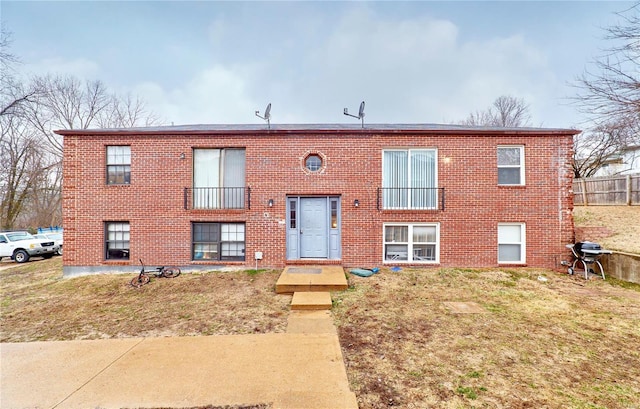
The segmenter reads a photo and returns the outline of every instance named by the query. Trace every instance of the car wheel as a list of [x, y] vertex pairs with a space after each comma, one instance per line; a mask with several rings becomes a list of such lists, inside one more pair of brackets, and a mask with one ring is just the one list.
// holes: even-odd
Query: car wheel
[[59, 249], [57, 252], [58, 255], [62, 256], [63, 252], [63, 249], [61, 245]]
[[22, 250], [17, 250], [14, 254], [14, 260], [18, 263], [23, 263], [28, 261], [30, 256], [29, 255], [26, 251]]

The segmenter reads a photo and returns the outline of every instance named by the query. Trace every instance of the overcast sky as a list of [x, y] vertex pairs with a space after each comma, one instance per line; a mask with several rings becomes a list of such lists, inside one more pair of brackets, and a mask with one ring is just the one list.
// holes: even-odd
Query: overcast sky
[[2, 0], [0, 6], [2, 25], [13, 34], [12, 52], [24, 61], [18, 70], [24, 74], [69, 73], [84, 79], [99, 79], [115, 92], [137, 94], [168, 124], [262, 123], [253, 113], [272, 103], [272, 123], [354, 123], [358, 120], [342, 115], [343, 107], [356, 114], [361, 100], [366, 101], [366, 123], [454, 123], [463, 119], [471, 112], [486, 108], [503, 93], [527, 100], [535, 127], [579, 127], [583, 119], [568, 102], [574, 80], [607, 45], [602, 29], [620, 20], [614, 13], [631, 7], [631, 2], [182, 2], [17, 2]]

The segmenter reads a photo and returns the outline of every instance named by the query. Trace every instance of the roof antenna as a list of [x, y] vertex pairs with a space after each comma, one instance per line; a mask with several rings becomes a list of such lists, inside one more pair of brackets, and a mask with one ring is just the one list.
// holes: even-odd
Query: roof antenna
[[260, 115], [259, 111], [255, 111], [255, 115], [260, 118], [267, 121], [268, 125], [268, 129], [270, 129], [270, 120], [271, 114], [270, 116], [271, 107], [271, 103], [269, 103], [266, 108], [263, 116]]
[[353, 115], [348, 113], [348, 108], [344, 108], [344, 112], [343, 110], [344, 115], [350, 116], [361, 120], [362, 124], [362, 128], [364, 128], [364, 122], [365, 112], [364, 114], [365, 103], [363, 100], [360, 105], [359, 110], [358, 116]]

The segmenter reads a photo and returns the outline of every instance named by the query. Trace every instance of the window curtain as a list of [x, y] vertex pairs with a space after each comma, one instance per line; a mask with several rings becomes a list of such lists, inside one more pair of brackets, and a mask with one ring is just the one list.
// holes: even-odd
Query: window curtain
[[224, 149], [223, 163], [224, 161], [223, 170], [224, 203], [225, 208], [235, 209], [244, 207], [245, 167], [245, 149]]
[[408, 151], [385, 151], [383, 159], [384, 164], [383, 169], [383, 198], [384, 208], [406, 208], [408, 204], [406, 189], [409, 185], [408, 180]]
[[220, 161], [221, 151], [218, 149], [196, 149], [194, 152], [194, 161], [193, 208], [219, 208], [220, 194], [219, 195], [220, 179]]
[[429, 208], [436, 207], [437, 199], [437, 190], [433, 189], [435, 186], [435, 151], [417, 150], [411, 152], [411, 187], [414, 188], [410, 191], [412, 208]]

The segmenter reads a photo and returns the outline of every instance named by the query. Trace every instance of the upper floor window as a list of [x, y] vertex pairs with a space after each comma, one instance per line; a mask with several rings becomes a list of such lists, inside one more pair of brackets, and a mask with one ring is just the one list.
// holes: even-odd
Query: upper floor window
[[193, 156], [194, 160], [193, 185], [193, 207], [197, 209], [244, 209], [245, 197], [245, 149], [194, 149]]
[[498, 184], [499, 185], [524, 185], [524, 146], [499, 146], [497, 149]]
[[316, 172], [320, 170], [322, 166], [323, 162], [321, 157], [319, 155], [315, 154], [310, 154], [305, 160], [305, 167], [311, 172]]
[[383, 150], [382, 204], [384, 209], [430, 209], [437, 208], [438, 202], [436, 149], [411, 149], [407, 150]]
[[131, 151], [130, 146], [107, 146], [107, 184], [130, 184], [131, 162]]

